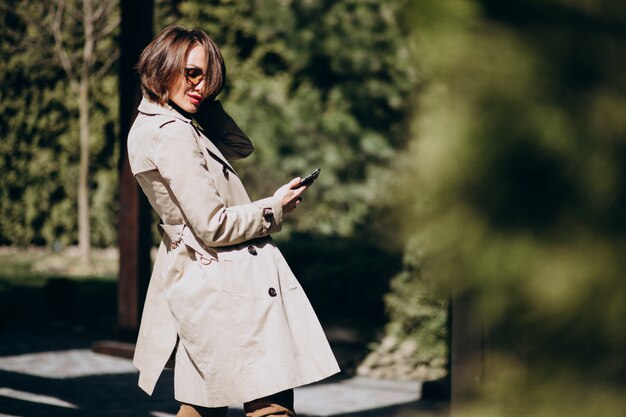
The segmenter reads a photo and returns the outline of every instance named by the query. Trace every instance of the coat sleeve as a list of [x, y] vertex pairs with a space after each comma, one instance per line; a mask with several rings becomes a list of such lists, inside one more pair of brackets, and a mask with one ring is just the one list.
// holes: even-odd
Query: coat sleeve
[[273, 196], [247, 204], [227, 207], [220, 196], [207, 166], [201, 150], [192, 134], [183, 131], [177, 125], [181, 122], [176, 122], [161, 128], [157, 137], [154, 157], [155, 163], [170, 192], [175, 203], [179, 206], [188, 225], [199, 239], [208, 246], [222, 246], [235, 244], [276, 232], [281, 230], [283, 211], [280, 199]]
[[232, 160], [245, 158], [253, 152], [254, 147], [251, 141], [224, 109], [219, 101], [215, 101], [202, 104], [195, 117], [204, 130], [206, 135], [216, 146], [227, 159]]

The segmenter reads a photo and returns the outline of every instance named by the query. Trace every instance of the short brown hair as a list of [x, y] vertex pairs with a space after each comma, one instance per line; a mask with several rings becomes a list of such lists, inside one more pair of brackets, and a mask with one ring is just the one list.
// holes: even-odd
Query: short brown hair
[[208, 61], [205, 82], [205, 91], [207, 99], [213, 100], [222, 90], [226, 76], [226, 69], [220, 50], [213, 40], [204, 32], [200, 30], [191, 30], [179, 25], [170, 25], [161, 31], [143, 51], [138, 62], [137, 67], [141, 80], [142, 93], [151, 101], [163, 105], [169, 100], [168, 93], [170, 86], [179, 81], [184, 74], [187, 57], [191, 49], [197, 45], [202, 46], [205, 50]]

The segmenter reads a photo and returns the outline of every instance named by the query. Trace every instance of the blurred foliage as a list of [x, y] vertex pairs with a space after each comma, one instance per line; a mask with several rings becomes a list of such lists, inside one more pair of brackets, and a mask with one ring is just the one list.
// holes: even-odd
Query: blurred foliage
[[[0, 190], [0, 244], [35, 245], [71, 244], [77, 241], [77, 218], [76, 197], [78, 177], [79, 142], [78, 133], [78, 106], [65, 75], [54, 55], [54, 41], [45, 27], [50, 23], [51, 16], [45, 2], [22, 2], [3, 0], [0, 4], [0, 20], [4, 29], [0, 32], [0, 53], [4, 58], [0, 64], [0, 172], [3, 184]], [[92, 82], [91, 123], [91, 173], [90, 177], [91, 201], [92, 242], [97, 246], [112, 245], [116, 240], [117, 161], [118, 157], [117, 134], [118, 104], [117, 79], [113, 69], [109, 74]], [[67, 40], [73, 45], [80, 45], [82, 37], [79, 26], [73, 25], [67, 34]], [[104, 39], [101, 43], [103, 48], [110, 50], [116, 47], [113, 39]]]
[[[413, 30], [409, 41], [417, 53], [416, 63], [420, 76], [411, 129], [413, 138], [378, 188], [396, 208], [395, 226], [415, 248], [416, 259], [407, 263], [419, 265], [412, 281], [423, 280], [439, 287], [441, 294], [462, 295], [471, 302], [467, 317], [456, 317], [485, 331], [484, 385], [475, 384], [477, 402], [457, 415], [480, 416], [562, 415], [579, 416], [609, 416], [625, 414], [626, 336], [626, 287], [624, 283], [626, 239], [626, 72], [626, 7], [619, 1], [536, 0], [499, 2], [494, 0], [411, 1], [403, 15], [403, 25]], [[411, 282], [393, 284], [396, 299], [411, 288]]]

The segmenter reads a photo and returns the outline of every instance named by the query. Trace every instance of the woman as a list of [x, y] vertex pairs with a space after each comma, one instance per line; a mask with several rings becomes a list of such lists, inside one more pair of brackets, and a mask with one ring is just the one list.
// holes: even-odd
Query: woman
[[175, 398], [182, 403], [177, 416], [226, 415], [226, 406], [243, 402], [246, 414], [252, 416], [293, 414], [293, 387], [317, 381], [336, 373], [339, 369], [318, 321], [302, 289], [269, 235], [281, 229], [284, 214], [296, 209], [306, 187], [297, 188], [299, 177], [279, 188], [273, 196], [251, 202], [229, 160], [246, 157], [254, 150], [251, 143], [214, 99], [223, 87], [225, 68], [218, 46], [203, 32], [172, 25], [162, 31], [142, 53], [138, 66], [144, 97], [128, 137], [128, 153], [132, 171], [161, 220], [159, 227], [162, 237], [147, 295], [134, 360], [140, 372], [139, 386], [150, 394], [170, 355], [175, 354]]

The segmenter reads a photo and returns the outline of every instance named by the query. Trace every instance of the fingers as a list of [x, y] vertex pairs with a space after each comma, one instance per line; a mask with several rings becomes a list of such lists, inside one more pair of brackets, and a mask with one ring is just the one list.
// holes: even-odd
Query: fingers
[[288, 184], [290, 189], [294, 189], [293, 187], [297, 186], [300, 183], [301, 179], [300, 177], [294, 177]]
[[302, 186], [295, 188], [301, 181], [301, 177], [295, 177], [276, 191], [275, 195], [280, 197], [282, 201], [283, 206], [283, 210], [288, 213], [294, 210], [303, 200], [301, 195], [309, 186]]
[[304, 199], [300, 196], [297, 196], [291, 200], [289, 204], [295, 207], [297, 207], [303, 200]]
[[300, 205], [303, 200], [302, 196], [298, 196], [292, 200], [282, 209], [288, 213], [293, 211]]

